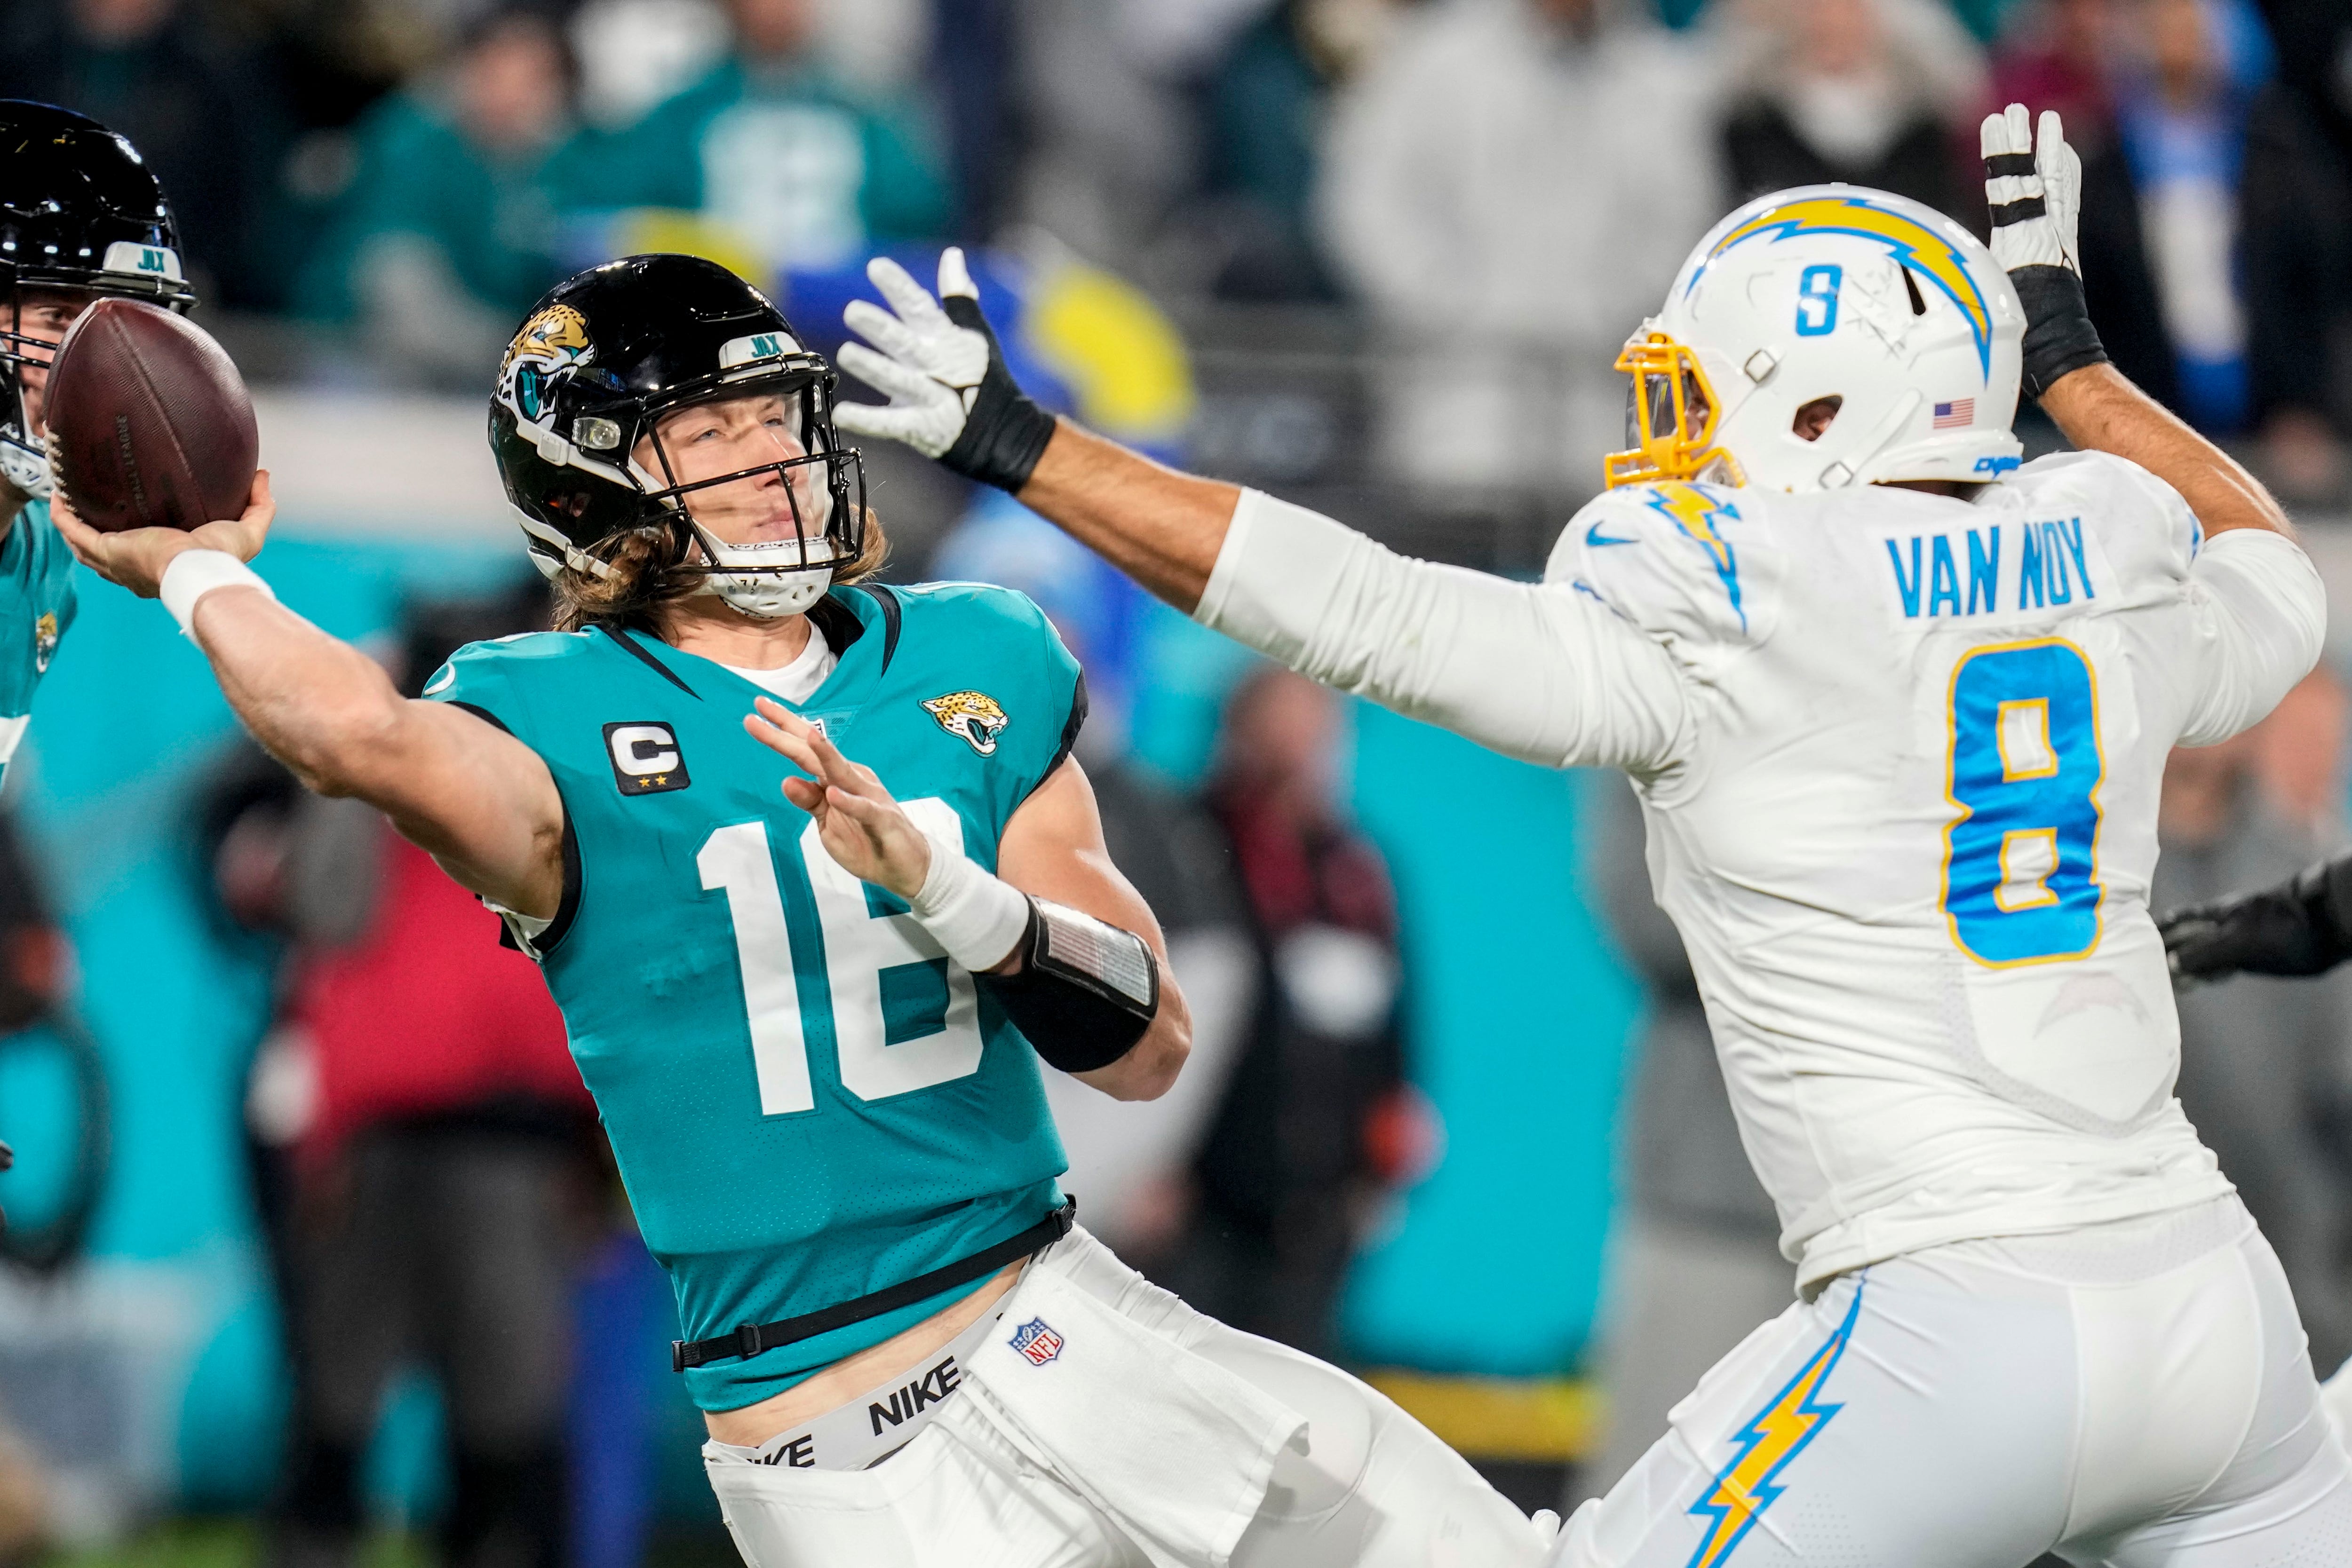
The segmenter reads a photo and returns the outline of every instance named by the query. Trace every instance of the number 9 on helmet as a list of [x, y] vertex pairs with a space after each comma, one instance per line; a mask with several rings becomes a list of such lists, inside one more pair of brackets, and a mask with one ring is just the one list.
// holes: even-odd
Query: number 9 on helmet
[[1610, 486], [1684, 478], [1801, 492], [1897, 481], [1994, 482], [2019, 465], [2022, 447], [2011, 430], [2020, 387], [2023, 312], [2011, 281], [1982, 244], [1949, 218], [1909, 199], [1865, 188], [1827, 184], [1786, 191], [1748, 203], [1717, 224], [1685, 262], [1663, 308], [1627, 342], [1615, 368], [1632, 375], [1626, 449], [1607, 456], [1604, 472]]

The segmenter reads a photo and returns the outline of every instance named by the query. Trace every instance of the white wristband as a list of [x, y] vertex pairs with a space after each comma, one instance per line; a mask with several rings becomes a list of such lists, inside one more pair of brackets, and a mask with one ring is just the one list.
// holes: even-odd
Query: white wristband
[[181, 551], [167, 566], [159, 585], [159, 597], [184, 633], [191, 632], [194, 607], [205, 594], [220, 588], [241, 586], [255, 588], [274, 601], [276, 596], [268, 583], [243, 562], [225, 551], [201, 549]]
[[985, 871], [954, 847], [927, 834], [932, 853], [925, 882], [909, 903], [911, 913], [955, 963], [974, 973], [983, 972], [1004, 961], [1025, 933], [1031, 915], [1028, 896]]

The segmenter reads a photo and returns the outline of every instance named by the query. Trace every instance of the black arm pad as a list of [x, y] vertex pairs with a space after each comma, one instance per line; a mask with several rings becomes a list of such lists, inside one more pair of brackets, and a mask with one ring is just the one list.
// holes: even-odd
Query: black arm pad
[[1009, 372], [996, 338], [975, 299], [952, 294], [943, 301], [943, 310], [955, 324], [982, 333], [990, 344], [990, 361], [957, 440], [940, 460], [951, 471], [1016, 495], [1024, 488], [1056, 429], [1055, 419], [1023, 392]]
[[1160, 977], [1156, 956], [1140, 937], [1072, 909], [1032, 897], [1030, 924], [1021, 944], [1024, 967], [1013, 975], [982, 974], [976, 977], [1046, 1062], [1065, 1072], [1083, 1072], [1109, 1065], [1123, 1058], [1148, 1031], [1159, 1004]]
[[2108, 362], [2108, 356], [2088, 315], [2081, 278], [2066, 267], [2043, 265], [2020, 267], [2008, 274], [2025, 310], [2027, 327], [2021, 342], [2023, 391], [2038, 399], [2063, 375], [2093, 364]]

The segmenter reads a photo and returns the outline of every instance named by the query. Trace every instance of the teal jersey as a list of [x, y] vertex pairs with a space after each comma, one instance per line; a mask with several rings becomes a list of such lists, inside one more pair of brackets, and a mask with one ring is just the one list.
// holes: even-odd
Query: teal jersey
[[[554, 924], [531, 941], [613, 1145], [644, 1239], [671, 1276], [685, 1338], [698, 1340], [859, 1299], [984, 1249], [1035, 1224], [1057, 1205], [1064, 1161], [1032, 1049], [968, 973], [951, 964], [895, 897], [843, 872], [780, 788], [793, 768], [741, 727], [760, 689], [719, 665], [643, 636], [603, 630], [518, 636], [462, 649], [425, 689], [495, 721], [546, 760], [567, 814], [565, 894]], [[1041, 612], [1021, 594], [972, 584], [835, 589], [815, 613], [840, 663], [799, 711], [878, 777], [928, 832], [961, 837], [965, 853], [990, 868], [1013, 813], [1066, 754], [1084, 713], [1080, 673]], [[689, 1389], [707, 1410], [742, 1406], [902, 1330], [977, 1287], [980, 1281], [800, 1343], [689, 1370]]]
[[77, 610], [71, 552], [51, 522], [47, 501], [36, 499], [26, 504], [0, 540], [0, 770], [13, 758], [27, 728], [35, 692]]

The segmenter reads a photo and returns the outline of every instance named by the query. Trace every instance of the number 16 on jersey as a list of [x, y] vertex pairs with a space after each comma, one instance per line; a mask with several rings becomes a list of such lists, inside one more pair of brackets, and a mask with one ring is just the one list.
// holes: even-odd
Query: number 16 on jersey
[[1956, 943], [1976, 960], [1995, 967], [2084, 957], [2097, 946], [2102, 892], [2095, 863], [2101, 812], [2096, 795], [2104, 778], [2095, 674], [2083, 651], [2063, 639], [2047, 639], [1979, 648], [1961, 657], [1950, 685], [1948, 793], [1960, 813], [1948, 829], [1942, 902]]
[[[751, 821], [719, 828], [707, 839], [696, 858], [703, 890], [724, 893], [733, 928], [761, 1115], [788, 1114], [814, 1110], [818, 1103], [810, 1066], [810, 1026], [830, 1032], [842, 1086], [869, 1103], [976, 1073], [984, 1053], [971, 976], [950, 963], [935, 940], [908, 914], [877, 914], [865, 884], [832, 859], [813, 821], [803, 826], [793, 859], [807, 880], [824, 956], [823, 1000], [807, 1009], [793, 956], [792, 932], [766, 821]], [[916, 826], [953, 850], [962, 842], [961, 822], [950, 805], [934, 797], [900, 803]], [[886, 992], [907, 990], [906, 980], [936, 993], [929, 1006], [915, 1008], [913, 1025], [894, 1030]]]

